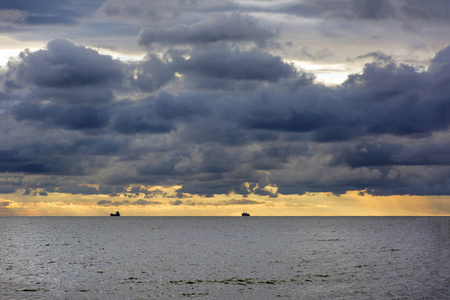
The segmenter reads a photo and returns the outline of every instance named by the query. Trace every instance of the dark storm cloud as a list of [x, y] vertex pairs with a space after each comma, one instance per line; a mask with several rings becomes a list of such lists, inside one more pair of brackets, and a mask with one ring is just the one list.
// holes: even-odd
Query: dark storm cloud
[[107, 124], [107, 119], [102, 111], [92, 106], [77, 106], [57, 105], [30, 103], [22, 103], [13, 108], [13, 113], [17, 121], [37, 121], [45, 123], [47, 126], [50, 125], [62, 127], [67, 129], [78, 130], [88, 130], [97, 129], [103, 127]]
[[49, 42], [46, 50], [40, 50], [35, 52], [25, 51], [21, 53], [21, 62], [15, 65], [11, 64], [8, 72], [10, 77], [15, 76], [19, 82], [31, 83], [40, 87], [56, 87], [63, 88], [104, 85], [110, 83], [120, 85], [123, 75], [122, 67], [119, 62], [115, 61], [109, 56], [101, 55], [94, 50], [75, 45], [69, 41], [61, 39], [57, 39]]
[[406, 135], [429, 133], [438, 130], [444, 130], [448, 128], [450, 121], [448, 114], [449, 106], [448, 98], [445, 93], [448, 87], [442, 86], [438, 88], [435, 84], [435, 76], [442, 80], [446, 74], [440, 76], [436, 73], [418, 73], [410, 66], [391, 64], [385, 66], [372, 63], [366, 65], [362, 74], [351, 75], [343, 87], [337, 88], [330, 88], [313, 86], [305, 88], [296, 93], [288, 94], [281, 94], [268, 91], [249, 98], [240, 120], [244, 126], [254, 129], [300, 132], [313, 132], [313, 138], [320, 141], [327, 141], [352, 138], [363, 135], [385, 134]]
[[220, 15], [210, 19], [189, 25], [177, 25], [171, 28], [154, 28], [156, 27], [142, 29], [139, 35], [138, 44], [148, 46], [157, 43], [165, 45], [182, 44], [199, 44], [212, 43], [220, 41], [251, 41], [255, 42], [259, 45], [263, 45], [265, 41], [276, 36], [273, 32], [259, 27], [256, 20], [248, 16], [239, 14], [233, 14], [229, 17]]
[[174, 78], [175, 74], [175, 70], [173, 66], [168, 61], [164, 61], [153, 54], [147, 56], [143, 62], [137, 66], [134, 66], [134, 71], [137, 71], [132, 80], [132, 84], [142, 90], [149, 92], [156, 91], [162, 87]]
[[[252, 193], [272, 197], [282, 194], [313, 192], [344, 193], [348, 190], [366, 190], [373, 194], [408, 193], [408, 189], [419, 194], [443, 194], [450, 193], [445, 177], [449, 172], [448, 142], [437, 140], [436, 135], [447, 137], [450, 123], [450, 48], [443, 49], [431, 60], [430, 70], [419, 72], [409, 65], [396, 63], [392, 58], [377, 51], [362, 55], [358, 59], [373, 59], [360, 74], [353, 74], [340, 86], [330, 87], [315, 83], [312, 76], [297, 70], [280, 57], [258, 50], [247, 50], [224, 43], [195, 47], [186, 51], [172, 50], [162, 56], [150, 55], [141, 63], [120, 63], [107, 56], [63, 40], [56, 40], [48, 43], [48, 49], [27, 53], [6, 72], [3, 81], [8, 81], [2, 97], [2, 138], [6, 141], [0, 150], [0, 170], [5, 173], [76, 176], [106, 187], [101, 189], [69, 183], [29, 184], [25, 187], [79, 194], [111, 194], [118, 191], [132, 197], [154, 197], [140, 188], [124, 189], [129, 184], [181, 185], [178, 194], [211, 196], [233, 192], [246, 196]], [[104, 200], [99, 205], [150, 205], [158, 203], [145, 200], [114, 202]], [[41, 130], [42, 140], [37, 143], [36, 128]], [[265, 186], [276, 186], [279, 191], [273, 192]], [[8, 185], [14, 189], [22, 185]], [[114, 189], [107, 184], [118, 184]]]
[[335, 164], [344, 163], [354, 168], [369, 166], [412, 166], [416, 165], [429, 166], [450, 166], [450, 158], [447, 154], [447, 150], [450, 145], [449, 141], [443, 141], [439, 142], [431, 142], [424, 144], [408, 145], [378, 142], [379, 143], [367, 143], [357, 144], [351, 147], [343, 147], [336, 151]]
[[174, 65], [177, 71], [186, 74], [191, 74], [200, 76], [218, 78], [238, 80], [257, 80], [276, 81], [282, 78], [294, 76], [296, 72], [293, 66], [282, 61], [281, 57], [258, 51], [241, 51], [237, 49], [231, 49], [225, 45], [214, 45], [216, 46], [194, 48], [190, 55], [190, 59], [185, 59], [182, 55], [173, 54]]
[[39, 174], [48, 172], [48, 169], [41, 163], [39, 163], [32, 159], [28, 157], [23, 157], [17, 148], [13, 150], [4, 150], [0, 151], [0, 171], [3, 172], [19, 173], [20, 172], [33, 174], [34, 173]]
[[134, 102], [130, 101], [123, 101], [112, 105], [109, 112], [110, 116], [110, 125], [112, 129], [120, 133], [129, 134], [144, 132], [151, 133], [167, 133], [176, 129], [176, 124], [182, 121], [196, 116], [200, 116], [207, 113], [207, 109], [203, 104], [204, 99], [186, 96], [176, 97], [166, 93], [162, 93], [156, 98], [149, 98]]
[[92, 105], [101, 104], [107, 103], [112, 101], [114, 97], [113, 93], [110, 89], [106, 88], [96, 87], [91, 87], [79, 87], [75, 89], [47, 88], [33, 88], [32, 90], [31, 97], [35, 100], [40, 99], [49, 101], [53, 103], [61, 103], [82, 104], [84, 103]]

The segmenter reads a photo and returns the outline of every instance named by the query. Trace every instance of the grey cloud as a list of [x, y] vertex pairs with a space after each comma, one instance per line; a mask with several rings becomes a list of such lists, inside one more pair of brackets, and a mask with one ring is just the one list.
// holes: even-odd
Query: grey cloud
[[28, 103], [24, 102], [14, 107], [13, 112], [17, 120], [22, 121], [26, 120], [31, 121], [38, 121], [46, 123], [48, 125], [60, 126], [68, 129], [77, 130], [87, 130], [100, 128], [106, 125], [107, 120], [102, 111], [92, 106], [82, 105], [78, 106], [56, 105], [49, 105], [33, 103]]
[[217, 204], [220, 205], [252, 205], [263, 204], [266, 202], [253, 200], [247, 199], [233, 199], [231, 200], [221, 201]]
[[426, 166], [450, 166], [450, 158], [446, 154], [446, 150], [450, 145], [448, 141], [435, 142], [430, 140], [428, 144], [407, 145], [392, 143], [370, 143], [366, 142], [361, 144], [357, 144], [351, 147], [344, 147], [336, 151], [335, 157], [336, 161], [334, 163], [344, 163], [354, 168], [370, 166], [415, 166], [419, 165]]
[[[272, 197], [282, 194], [313, 192], [331, 192], [337, 194], [356, 189], [375, 194], [403, 193], [434, 194], [448, 194], [447, 180], [438, 176], [447, 176], [449, 171], [448, 147], [450, 70], [449, 48], [443, 49], [432, 59], [430, 69], [421, 73], [409, 65], [399, 64], [377, 52], [369, 53], [365, 58], [380, 58], [366, 65], [362, 73], [351, 75], [343, 85], [331, 87], [313, 83], [311, 78], [284, 63], [281, 58], [260, 52], [216, 47], [198, 47], [189, 52], [190, 60], [178, 53], [169, 51], [167, 60], [150, 56], [141, 70], [148, 82], [159, 76], [158, 70], [170, 70], [151, 88], [140, 87], [140, 92], [149, 91], [155, 94], [129, 99], [120, 96], [129, 94], [128, 87], [108, 88], [108, 83], [99, 84], [98, 101], [93, 87], [84, 85], [76, 89], [66, 85], [52, 87], [33, 85], [30, 95], [22, 96], [22, 88], [6, 88], [1, 111], [15, 126], [3, 127], [7, 119], [2, 119], [1, 138], [8, 141], [0, 152], [0, 169], [4, 172], [38, 176], [61, 175], [58, 180], [38, 186], [18, 184], [8, 185], [6, 190], [35, 187], [50, 192], [58, 190], [69, 193], [102, 194], [125, 193], [123, 188], [114, 189], [110, 184], [178, 184], [182, 186], [178, 194], [211, 196], [233, 192], [246, 196], [252, 193]], [[187, 85], [169, 93], [166, 89], [175, 71], [184, 75], [181, 85], [194, 76], [196, 81], [213, 77], [234, 84], [245, 82], [257, 82], [251, 89], [229, 90], [200, 89], [198, 85], [191, 91]], [[83, 182], [102, 184], [102, 190], [63, 183], [61, 178], [83, 176]], [[128, 201], [100, 202], [99, 205], [153, 205], [158, 203], [145, 200]], [[76, 91], [76, 95], [88, 95], [83, 102], [65, 96], [63, 87]], [[135, 197], [144, 194], [146, 198], [154, 196], [137, 187], [126, 192]], [[42, 129], [42, 140], [38, 143], [35, 134], [34, 126]], [[265, 188], [268, 184], [278, 186], [278, 193], [271, 193]], [[15, 140], [9, 136], [22, 132]], [[134, 64], [126, 67], [127, 71], [134, 68]], [[207, 60], [219, 56], [217, 61]], [[112, 99], [113, 91], [119, 94]]]
[[47, 88], [33, 88], [31, 94], [32, 100], [36, 100], [38, 99], [55, 103], [81, 104], [85, 103], [90, 105], [103, 104], [110, 102], [114, 99], [114, 95], [111, 89], [98, 87], [81, 87], [75, 89]]
[[352, 0], [351, 3], [352, 10], [356, 18], [369, 19], [384, 19], [390, 17], [394, 15], [394, 9], [390, 4], [388, 0]]
[[307, 86], [294, 93], [280, 93], [266, 90], [249, 98], [245, 104], [245, 114], [238, 114], [238, 120], [244, 126], [251, 129], [261, 129], [279, 131], [313, 133], [312, 138], [318, 141], [347, 140], [364, 135], [388, 134], [403, 135], [427, 134], [434, 131], [447, 129], [450, 123], [450, 118], [445, 114], [449, 106], [445, 92], [446, 86], [439, 87], [429, 83], [435, 81], [436, 73], [418, 73], [411, 66], [391, 64], [383, 65], [372, 63], [365, 66], [363, 74], [351, 75], [343, 86], [338, 88], [332, 88], [313, 86]]
[[120, 201], [101, 200], [97, 202], [97, 205], [102, 206], [141, 206], [156, 205], [160, 205], [163, 203], [156, 201], [149, 201], [141, 199], [138, 200], [134, 201], [131, 201], [128, 200]]
[[241, 51], [237, 49], [233, 50], [225, 45], [218, 45], [210, 47], [199, 47], [194, 49], [190, 54], [190, 58], [186, 59], [181, 56], [174, 53], [173, 57], [174, 61], [173, 63], [177, 71], [186, 74], [191, 74], [207, 78], [210, 77], [223, 79], [242, 80], [255, 80], [276, 81], [282, 78], [292, 77], [296, 75], [296, 71], [294, 67], [282, 61], [281, 57], [274, 56], [268, 53], [256, 51]]
[[[293, 15], [305, 17], [316, 17], [320, 16], [323, 12], [319, 9], [313, 6], [300, 4], [296, 2], [292, 2], [284, 4], [275, 6], [265, 10], [263, 10], [267, 12], [280, 13], [291, 14]], [[252, 8], [256, 10], [258, 9], [256, 8]]]
[[113, 202], [109, 200], [101, 200], [97, 202], [97, 205], [102, 206], [112, 206], [112, 204]]
[[232, 199], [230, 200], [225, 200], [217, 202], [211, 202], [191, 201], [187, 201], [184, 203], [176, 204], [179, 205], [183, 204], [185, 205], [196, 206], [194, 205], [203, 206], [222, 206], [243, 205], [254, 205], [263, 204], [267, 202], [247, 199]]
[[85, 17], [93, 14], [97, 8], [104, 0], [83, 0], [79, 1], [61, 0], [44, 0], [26, 1], [4, 0], [0, 2], [0, 9], [15, 10], [22, 12], [26, 17], [22, 19], [28, 24], [33, 26], [42, 25], [52, 25], [71, 24], [76, 23], [79, 18]]
[[[382, 52], [378, 51], [372, 51], [374, 52], [367, 53], [363, 55], [358, 56], [353, 60], [357, 60], [370, 58], [376, 61], [387, 62], [387, 63], [392, 62], [393, 62], [393, 60], [392, 56], [390, 56]], [[351, 58], [350, 61], [352, 60]]]
[[447, 47], [443, 49], [436, 53], [435, 57], [431, 60], [431, 64], [429, 70], [429, 71], [437, 73], [444, 75], [448, 75], [448, 69], [450, 65], [450, 46], [447, 46]]
[[114, 105], [110, 108], [110, 116], [111, 114], [110, 124], [111, 128], [120, 133], [129, 134], [142, 132], [161, 133], [167, 133], [176, 130], [176, 124], [184, 120], [188, 120], [195, 116], [201, 116], [208, 113], [208, 108], [203, 99], [187, 96], [174, 97], [167, 93], [162, 93], [155, 98], [149, 98], [136, 102], [123, 101]]
[[428, 21], [434, 19], [446, 18], [446, 5], [449, 5], [444, 1], [425, 1], [405, 0], [401, 1], [383, 0], [309, 0], [305, 2], [306, 6], [319, 10], [323, 15], [335, 18], [340, 18], [356, 20], [376, 20], [381, 21], [389, 18], [398, 19], [409, 21]]
[[233, 190], [238, 190], [242, 183], [242, 182], [238, 180], [232, 181], [234, 180], [221, 180], [214, 179], [210, 180], [206, 180], [202, 182], [186, 182], [180, 190], [184, 193], [187, 193], [199, 195], [206, 197], [212, 197], [216, 194], [227, 194]]
[[41, 162], [34, 161], [28, 158], [21, 155], [18, 149], [10, 150], [4, 150], [0, 151], [0, 172], [8, 172], [17, 173], [21, 172], [28, 173], [44, 173], [48, 172], [48, 168]]
[[330, 16], [335, 17], [353, 19], [374, 19], [372, 20], [384, 19], [395, 16], [395, 8], [391, 5], [389, 0], [311, 0], [306, 2], [306, 4], [321, 10]]
[[159, 117], [154, 113], [152, 103], [144, 100], [138, 103], [124, 102], [111, 108], [111, 114], [110, 125], [112, 129], [120, 133], [128, 134], [139, 133], [167, 133], [176, 129], [175, 124]]
[[94, 50], [86, 48], [82, 46], [77, 46], [67, 40], [57, 39], [49, 42], [47, 46], [47, 50], [39, 50], [35, 52], [25, 51], [21, 53], [21, 62], [15, 65], [10, 65], [9, 76], [16, 76], [19, 81], [24, 81], [42, 87], [58, 87], [62, 88], [79, 87], [97, 85], [104, 85], [109, 83], [120, 84], [123, 78], [123, 70], [121, 64], [113, 59], [109, 56], [99, 54]]
[[409, 5], [403, 5], [401, 8], [402, 13], [410, 18], [420, 19], [425, 20], [429, 20], [433, 17], [432, 16], [429, 11], [421, 7]]
[[110, 17], [115, 16], [132, 17], [136, 17], [143, 16], [155, 21], [160, 21], [166, 18], [173, 17], [177, 14], [182, 10], [186, 9], [182, 3], [178, 6], [176, 2], [166, 1], [162, 0], [144, 1], [127, 1], [125, 2], [117, 0], [108, 0], [103, 3], [98, 10], [103, 13]]
[[125, 2], [120, 0], [106, 0], [98, 10], [100, 12], [110, 17], [135, 18], [141, 18], [146, 20], [146, 22], [170, 22], [177, 17], [184, 13], [205, 13], [229, 11], [241, 7], [232, 0], [207, 0], [185, 1], [176, 1], [154, 0], [149, 1], [131, 0]]
[[28, 17], [28, 13], [27, 12], [16, 9], [0, 9], [0, 23], [18, 23], [22, 22]]
[[303, 46], [300, 53], [300, 57], [301, 59], [316, 60], [321, 60], [328, 57], [332, 56], [332, 52], [328, 49], [327, 48], [318, 50], [319, 51], [313, 52], [308, 48], [310, 47]]
[[135, 69], [137, 72], [132, 80], [132, 83], [139, 88], [144, 91], [150, 92], [158, 90], [174, 78], [175, 71], [172, 65], [168, 62], [162, 60], [155, 55], [149, 55], [143, 63], [142, 63]]
[[63, 193], [78, 194], [89, 195], [93, 195], [102, 194], [102, 192], [96, 188], [91, 186], [84, 185], [80, 185], [76, 184], [78, 185], [65, 185], [59, 188], [57, 192]]
[[139, 205], [143, 206], [150, 205], [159, 205], [163, 203], [156, 201], [151, 201], [140, 199], [141, 200], [137, 200], [131, 203], [133, 205]]
[[10, 184], [6, 184], [0, 183], [0, 194], [10, 194], [15, 192], [17, 188], [17, 186]]
[[198, 44], [213, 43], [221, 41], [251, 41], [255, 42], [259, 45], [263, 45], [266, 40], [273, 38], [275, 34], [269, 30], [258, 27], [257, 21], [249, 16], [238, 14], [233, 14], [229, 17], [220, 15], [208, 20], [188, 25], [177, 25], [172, 28], [156, 28], [154, 27], [142, 29], [139, 35], [138, 44], [148, 46], [157, 43], [165, 45], [184, 44]]

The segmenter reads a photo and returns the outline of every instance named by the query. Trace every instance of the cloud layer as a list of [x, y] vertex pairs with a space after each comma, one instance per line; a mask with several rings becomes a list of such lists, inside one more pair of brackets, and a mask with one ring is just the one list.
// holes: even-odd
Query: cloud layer
[[[329, 192], [340, 195], [353, 190], [372, 195], [450, 195], [450, 157], [447, 150], [450, 145], [450, 47], [441, 48], [430, 59], [427, 68], [403, 61], [376, 49], [351, 56], [348, 62], [367, 62], [360, 71], [349, 75], [343, 83], [335, 86], [319, 83], [314, 75], [293, 63], [292, 53], [315, 62], [334, 57], [334, 50], [317, 50], [315, 57], [307, 46], [294, 49], [298, 42], [287, 42], [280, 29], [257, 15], [294, 15], [302, 20], [320, 18], [340, 25], [347, 20], [366, 22], [425, 20], [436, 18], [429, 10], [405, 0], [402, 5], [386, 1], [307, 1], [302, 5], [288, 10], [289, 5], [224, 2], [183, 2], [178, 5], [164, 1], [153, 1], [154, 7], [162, 13], [154, 16], [150, 7], [143, 1], [107, 1], [74, 14], [70, 6], [50, 10], [55, 16], [47, 19], [37, 7], [10, 6], [14, 10], [0, 12], [0, 17], [24, 29], [29, 24], [77, 22], [93, 14], [117, 20], [135, 15], [135, 24], [126, 24], [135, 30], [135, 45], [148, 53], [143, 60], [131, 61], [116, 59], [84, 44], [61, 38], [49, 40], [45, 49], [33, 51], [26, 49], [1, 72], [0, 106], [1, 120], [0, 172], [5, 180], [0, 182], [2, 194], [18, 190], [83, 194], [114, 195], [128, 191], [130, 185], [158, 186], [180, 186], [175, 198], [235, 193], [244, 198], [251, 194], [271, 197], [312, 192]], [[160, 205], [159, 201], [142, 200], [102, 201], [96, 203], [101, 206]], [[257, 200], [222, 201], [222, 205], [261, 204]], [[173, 205], [196, 203], [189, 200], [174, 200]], [[63, 11], [64, 21], [55, 19], [56, 11]]]

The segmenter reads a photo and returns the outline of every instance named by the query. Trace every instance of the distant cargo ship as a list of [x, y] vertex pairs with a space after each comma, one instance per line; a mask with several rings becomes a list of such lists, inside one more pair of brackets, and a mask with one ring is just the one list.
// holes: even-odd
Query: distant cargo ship
[[242, 214], [243, 218], [245, 216], [250, 216], [250, 214], [246, 212], [243, 212]]
[[115, 214], [111, 213], [110, 216], [120, 216], [120, 214], [118, 210]]

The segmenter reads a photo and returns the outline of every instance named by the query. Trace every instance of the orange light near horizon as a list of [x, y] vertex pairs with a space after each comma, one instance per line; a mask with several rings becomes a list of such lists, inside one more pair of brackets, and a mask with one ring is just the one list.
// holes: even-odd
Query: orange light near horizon
[[[231, 195], [217, 195], [212, 198], [189, 198], [173, 206], [173, 198], [168, 199], [161, 196], [147, 205], [143, 202], [119, 202], [119, 205], [98, 205], [97, 201], [104, 198], [104, 196], [90, 196], [89, 198], [75, 197], [66, 194], [52, 195], [47, 201], [47, 197], [40, 197], [39, 201], [33, 202], [27, 201], [26, 197], [17, 195], [15, 199], [1, 200], [6, 204], [0, 206], [0, 216], [108, 216], [112, 212], [119, 210], [123, 216], [235, 216], [247, 210], [253, 216], [391, 216], [450, 216], [450, 196], [381, 196], [363, 195], [358, 191], [350, 191], [345, 194], [338, 196], [327, 193], [319, 193], [299, 195], [279, 195], [276, 199], [265, 196], [252, 195], [241, 200], [251, 200], [255, 202], [240, 202], [236, 194]], [[123, 196], [112, 200], [123, 201]]]

